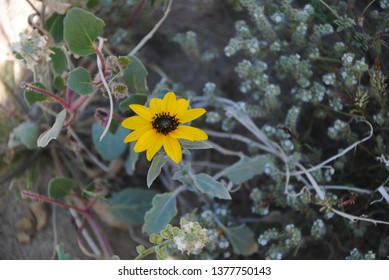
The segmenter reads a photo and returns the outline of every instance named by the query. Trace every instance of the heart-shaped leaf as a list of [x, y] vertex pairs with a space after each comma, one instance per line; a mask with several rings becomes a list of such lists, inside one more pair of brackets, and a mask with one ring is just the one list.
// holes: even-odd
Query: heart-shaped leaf
[[86, 95], [92, 93], [93, 91], [92, 79], [89, 73], [85, 68], [79, 67], [69, 73], [68, 81], [67, 81], [69, 88], [70, 88], [74, 91], [82, 95]]
[[105, 25], [104, 21], [97, 17], [91, 13], [76, 7], [72, 7], [67, 13], [63, 21], [64, 25], [64, 38], [68, 46], [70, 51], [75, 54], [80, 56], [84, 56], [89, 55], [95, 53], [95, 41], [102, 32], [103, 28]]
[[[28, 105], [31, 107], [34, 103], [46, 100], [49, 97], [43, 93], [37, 92], [29, 88], [24, 91], [24, 98]], [[37, 83], [33, 83], [33, 86], [44, 89], [46, 89], [42, 83], [36, 82]]]
[[124, 71], [122, 79], [133, 93], [141, 93], [146, 94], [149, 92], [146, 79], [148, 75], [148, 73], [146, 69], [142, 63], [137, 57], [133, 56], [127, 56], [130, 58], [131, 62]]
[[128, 133], [128, 130], [126, 130], [122, 127], [118, 127], [114, 135], [109, 131], [104, 138], [100, 141], [99, 139], [101, 134], [104, 129], [100, 124], [96, 123], [92, 125], [92, 139], [96, 149], [103, 159], [108, 160], [112, 160], [117, 158], [121, 156], [125, 150], [126, 146], [123, 140]]
[[76, 187], [78, 183], [74, 180], [66, 177], [58, 177], [51, 179], [48, 186], [48, 196], [54, 199], [59, 199], [66, 196], [70, 194], [70, 190]]

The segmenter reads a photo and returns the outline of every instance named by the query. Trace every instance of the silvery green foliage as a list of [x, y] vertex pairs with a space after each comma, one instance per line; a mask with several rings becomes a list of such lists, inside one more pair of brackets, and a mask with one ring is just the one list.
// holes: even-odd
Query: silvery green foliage
[[324, 220], [318, 219], [316, 220], [315, 220], [311, 228], [311, 236], [315, 238], [315, 239], [319, 239], [323, 237], [326, 233], [326, 227], [323, 221]]
[[376, 257], [375, 253], [374, 253], [371, 251], [369, 251], [365, 254], [361, 253], [357, 248], [353, 248], [350, 252], [349, 256], [345, 258], [348, 260], [374, 260]]
[[286, 227], [281, 232], [274, 228], [266, 230], [265, 232], [258, 237], [258, 242], [261, 247], [270, 245], [266, 253], [266, 259], [281, 259], [285, 258], [288, 254], [302, 242], [302, 238], [301, 231], [292, 224], [284, 226]]

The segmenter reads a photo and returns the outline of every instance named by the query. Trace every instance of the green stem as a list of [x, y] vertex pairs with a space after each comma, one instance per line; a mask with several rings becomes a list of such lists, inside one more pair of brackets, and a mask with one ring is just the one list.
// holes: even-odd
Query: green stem
[[134, 259], [137, 260], [141, 260], [145, 258], [147, 256], [151, 254], [156, 252], [156, 247], [160, 247], [167, 244], [171, 242], [171, 239], [168, 239], [150, 248], [145, 250]]

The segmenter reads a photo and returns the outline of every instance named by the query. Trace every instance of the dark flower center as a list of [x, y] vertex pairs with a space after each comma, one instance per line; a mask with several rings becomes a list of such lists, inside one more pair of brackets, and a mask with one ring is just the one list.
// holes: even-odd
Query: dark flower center
[[162, 133], [166, 135], [177, 128], [179, 124], [179, 120], [174, 116], [169, 115], [168, 113], [163, 112], [158, 114], [157, 114], [153, 117], [152, 122], [152, 126], [157, 132]]

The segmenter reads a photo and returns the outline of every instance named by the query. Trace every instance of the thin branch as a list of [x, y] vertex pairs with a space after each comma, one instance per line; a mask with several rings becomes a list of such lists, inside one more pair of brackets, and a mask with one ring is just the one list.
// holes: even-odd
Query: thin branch
[[370, 222], [376, 225], [377, 224], [385, 224], [389, 225], [389, 223], [388, 221], [378, 220], [362, 217], [360, 217], [349, 214], [343, 212], [333, 208], [329, 208], [328, 210], [334, 212], [334, 213], [339, 215], [352, 221], [356, 221], [359, 220], [363, 221]]
[[162, 24], [164, 22], [171, 10], [171, 7], [173, 0], [169, 0], [168, 6], [167, 7], [162, 18], [159, 21], [153, 28], [138, 44], [129, 54], [130, 55], [134, 55], [150, 40]]
[[[356, 142], [349, 146], [345, 149], [339, 153], [326, 160], [315, 166], [308, 169], [307, 168], [307, 172], [311, 172], [319, 170], [329, 163], [344, 155], [348, 152], [354, 148], [358, 145], [370, 139], [373, 135], [373, 128], [371, 124], [367, 121], [362, 121], [365, 122], [367, 125], [368, 123], [369, 129], [370, 127], [369, 135], [362, 139]], [[300, 171], [298, 172], [292, 172], [291, 175], [296, 176], [294, 175], [306, 173], [304, 171]]]
[[366, 189], [359, 188], [355, 187], [346, 186], [328, 185], [320, 186], [320, 188], [327, 190], [340, 190], [353, 192], [365, 194], [369, 194], [373, 193], [373, 191]]

